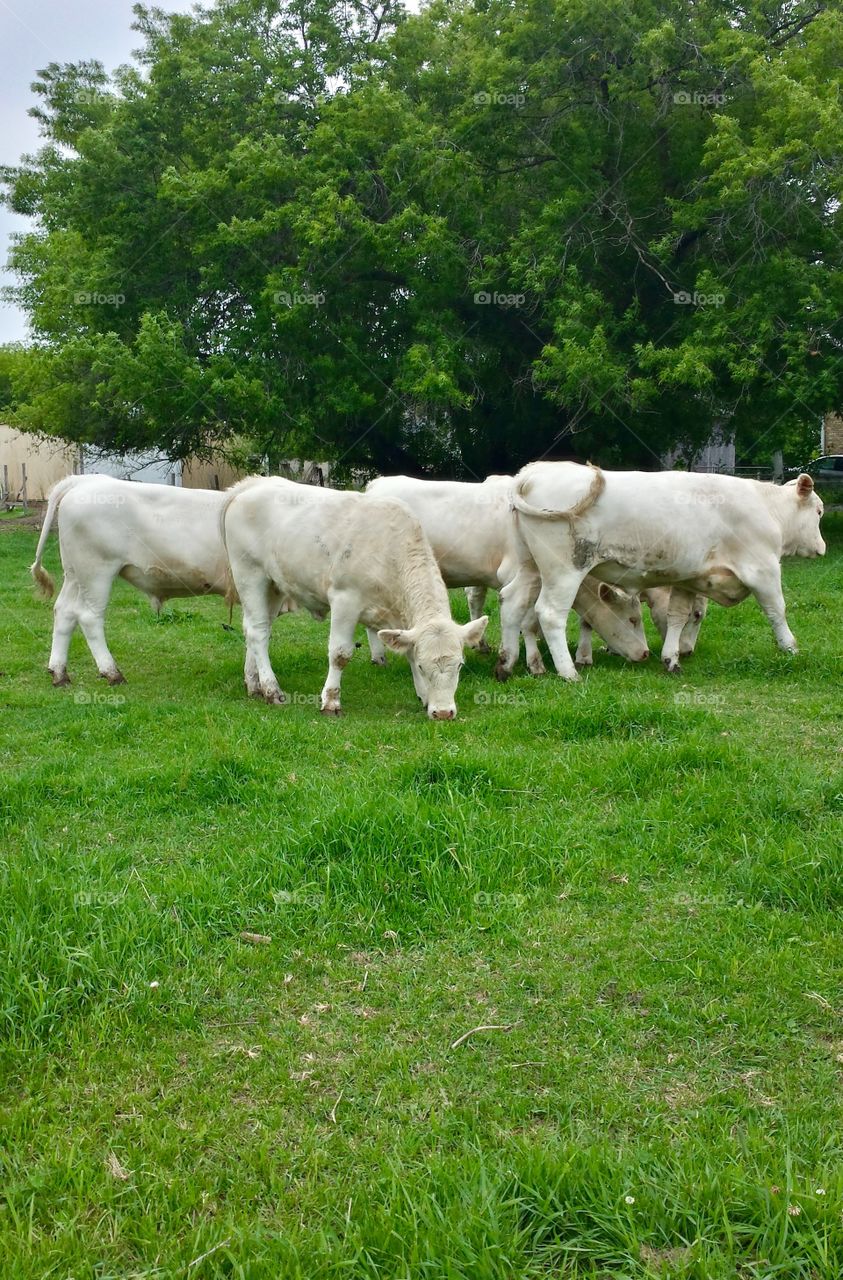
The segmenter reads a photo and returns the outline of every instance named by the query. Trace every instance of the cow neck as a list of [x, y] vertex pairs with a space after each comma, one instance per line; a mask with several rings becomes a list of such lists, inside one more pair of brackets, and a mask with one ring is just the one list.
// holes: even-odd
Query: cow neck
[[430, 621], [433, 616], [441, 616], [450, 620], [451, 616], [447, 590], [432, 552], [425, 540], [406, 547], [401, 567], [400, 609], [404, 628], [410, 629]]

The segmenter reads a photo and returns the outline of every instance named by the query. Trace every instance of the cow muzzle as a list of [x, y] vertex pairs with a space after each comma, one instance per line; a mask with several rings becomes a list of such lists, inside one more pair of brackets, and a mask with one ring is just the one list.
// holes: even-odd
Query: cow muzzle
[[446, 708], [436, 708], [428, 707], [428, 717], [434, 720], [443, 721], [452, 720], [456, 718], [456, 707]]

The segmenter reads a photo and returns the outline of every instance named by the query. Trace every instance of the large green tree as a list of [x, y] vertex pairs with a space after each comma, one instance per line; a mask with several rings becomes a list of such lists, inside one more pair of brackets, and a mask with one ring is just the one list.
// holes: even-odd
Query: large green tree
[[670, 445], [699, 445], [716, 428], [736, 437], [741, 455], [765, 457], [777, 446], [802, 451], [822, 412], [843, 402], [841, 231], [841, 9], [802, 0], [733, 5], [706, 0], [479, 0], [458, 4], [436, 0], [418, 16], [357, 0], [221, 0], [194, 17], [136, 8], [140, 61], [108, 78], [98, 63], [48, 67], [35, 83], [46, 146], [6, 176], [10, 202], [37, 222], [12, 252], [38, 349], [17, 408], [21, 422], [118, 448], [152, 444], [178, 455], [245, 435], [267, 454], [306, 453], [357, 466], [480, 475], [542, 455], [589, 455], [607, 462], [652, 465]]

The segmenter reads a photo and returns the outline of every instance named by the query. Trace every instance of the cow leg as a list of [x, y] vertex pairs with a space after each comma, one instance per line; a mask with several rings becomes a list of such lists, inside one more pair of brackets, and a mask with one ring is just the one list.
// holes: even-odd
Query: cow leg
[[576, 666], [593, 666], [593, 630], [590, 624], [580, 617], [579, 622], [579, 639], [574, 661]]
[[[484, 612], [487, 590], [486, 586], [473, 586], [464, 588], [469, 609], [470, 619], [474, 621], [483, 616]], [[477, 647], [477, 652], [484, 654], [489, 654], [491, 649], [485, 637]]]
[[679, 656], [681, 635], [693, 612], [695, 594], [675, 586], [671, 589], [667, 612], [667, 626], [661, 654], [662, 661], [670, 674], [676, 674], [680, 672]]
[[547, 673], [539, 647], [540, 628], [535, 608], [531, 607], [527, 612], [522, 623], [525, 646], [525, 655], [528, 672], [536, 677]]
[[243, 628], [246, 645], [246, 657], [244, 667], [244, 677], [247, 690], [252, 696], [262, 696], [271, 705], [282, 705], [286, 700], [286, 696], [280, 688], [269, 657], [269, 643], [277, 596], [270, 582], [261, 574], [256, 572], [255, 578], [244, 582], [239, 580], [236, 584], [241, 603]]
[[326, 681], [321, 694], [321, 710], [324, 715], [341, 715], [340, 693], [342, 673], [354, 654], [354, 634], [360, 612], [360, 605], [357, 599], [346, 593], [330, 597], [331, 613], [329, 644], [329, 667]]
[[[520, 638], [522, 630], [530, 630], [531, 618], [535, 618], [534, 608], [540, 585], [538, 574], [521, 565], [513, 578], [505, 584], [500, 593], [501, 646], [494, 676], [500, 681], [508, 680], [518, 659], [520, 648]], [[541, 673], [536, 669], [535, 674]]]
[[104, 618], [115, 574], [108, 568], [103, 570], [103, 576], [96, 581], [78, 585], [78, 620], [101, 677], [107, 680], [110, 685], [125, 683], [125, 678], [120, 671], [107, 645], [104, 628]]
[[794, 654], [798, 653], [798, 646], [796, 638], [791, 631], [786, 621], [786, 606], [781, 587], [781, 578], [780, 565], [776, 563], [767, 570], [763, 577], [753, 581], [746, 580], [746, 584], [755, 596], [762, 610], [770, 623], [779, 649]]
[[66, 576], [55, 604], [52, 643], [48, 667], [54, 687], [64, 686], [71, 683], [67, 670], [67, 660], [72, 636], [78, 624], [78, 610], [77, 606], [78, 588], [76, 582]]
[[373, 665], [386, 666], [386, 653], [385, 648], [378, 635], [377, 629], [373, 628], [366, 628], [368, 645], [370, 652], [370, 660]]
[[569, 651], [567, 639], [567, 620], [578, 591], [586, 572], [572, 570], [556, 573], [552, 582], [543, 581], [536, 605], [536, 611], [558, 675], [564, 679], [575, 681], [579, 679]]

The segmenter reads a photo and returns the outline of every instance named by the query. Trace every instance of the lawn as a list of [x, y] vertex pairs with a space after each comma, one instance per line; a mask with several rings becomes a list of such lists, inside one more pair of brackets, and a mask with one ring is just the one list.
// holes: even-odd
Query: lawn
[[[378, 671], [361, 651], [344, 676], [342, 720], [323, 720], [315, 709], [326, 668], [326, 627], [300, 615], [278, 619], [272, 658], [292, 705], [271, 709], [242, 691], [242, 640], [219, 600], [177, 602], [157, 619], [144, 599], [120, 583], [107, 620], [111, 648], [130, 683], [108, 689], [77, 635], [68, 689], [52, 690], [45, 672], [52, 616], [27, 577], [37, 534], [6, 521], [0, 535], [0, 858], [3, 1172], [0, 1181], [0, 1273], [5, 1280], [171, 1277], [524, 1280], [535, 1277], [839, 1278], [843, 1272], [843, 948], [839, 926], [843, 895], [843, 517], [828, 517], [826, 560], [787, 563], [784, 586], [801, 655], [781, 656], [755, 603], [709, 612], [696, 654], [677, 678], [603, 654], [579, 686], [521, 675], [504, 687], [490, 679], [494, 658], [468, 655], [454, 724], [426, 721], [400, 658]], [[45, 562], [58, 572], [55, 540]]]

